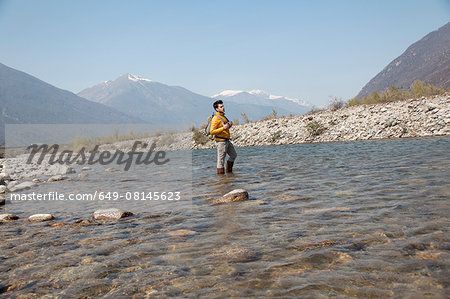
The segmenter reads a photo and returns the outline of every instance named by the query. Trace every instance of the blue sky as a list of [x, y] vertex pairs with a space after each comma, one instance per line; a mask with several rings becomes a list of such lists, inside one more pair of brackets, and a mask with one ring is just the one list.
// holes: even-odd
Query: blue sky
[[210, 96], [226, 89], [248, 90], [261, 89], [273, 94], [303, 99], [317, 106], [324, 105], [333, 97], [348, 99], [356, 95], [363, 86], [390, 62], [405, 51], [408, 46], [450, 21], [450, 1], [441, 0], [369, 1], [358, 0], [320, 1], [259, 0], [217, 1], [211, 0], [167, 1], [48, 1], [0, 0], [0, 62], [35, 76], [53, 85], [76, 93], [101, 81], [114, 79], [125, 73], [131, 73], [170, 85], [178, 85], [200, 94]]

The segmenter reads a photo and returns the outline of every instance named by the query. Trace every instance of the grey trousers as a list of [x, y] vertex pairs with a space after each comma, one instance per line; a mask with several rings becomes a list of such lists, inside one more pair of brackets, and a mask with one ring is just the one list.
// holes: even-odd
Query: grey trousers
[[221, 142], [216, 141], [217, 149], [217, 168], [224, 168], [226, 155], [228, 153], [229, 157], [228, 161], [233, 162], [234, 162], [237, 156], [237, 154], [233, 145], [230, 141], [219, 141]]

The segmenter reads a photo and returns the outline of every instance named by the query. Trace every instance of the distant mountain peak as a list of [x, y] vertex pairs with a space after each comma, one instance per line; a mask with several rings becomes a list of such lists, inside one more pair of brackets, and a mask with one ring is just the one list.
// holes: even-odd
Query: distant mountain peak
[[141, 76], [130, 74], [126, 74], [123, 76], [126, 76], [128, 80], [136, 82], [142, 81], [151, 82], [155, 82], [152, 80], [148, 79]]
[[212, 96], [212, 98], [226, 97], [233, 96], [234, 96], [243, 92], [245, 91], [239, 90], [225, 90], [221, 92]]
[[247, 94], [260, 98], [271, 100], [286, 100], [292, 102], [301, 106], [310, 106], [306, 101], [299, 99], [295, 98], [291, 98], [283, 96], [273, 95], [269, 93], [266, 91], [258, 89], [254, 89], [254, 90], [247, 91], [237, 90], [225, 90], [219, 93], [212, 96], [212, 98], [226, 98], [238, 96], [243, 94]]

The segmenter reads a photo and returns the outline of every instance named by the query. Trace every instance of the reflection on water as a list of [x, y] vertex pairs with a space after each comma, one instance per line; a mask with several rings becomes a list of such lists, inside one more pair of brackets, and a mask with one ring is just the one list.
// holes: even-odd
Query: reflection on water
[[[274, 296], [339, 297], [444, 297], [448, 295], [449, 281], [449, 253], [450, 137], [437, 138], [343, 143], [310, 144], [239, 149], [234, 174], [215, 176], [215, 150], [194, 151], [192, 155], [192, 171], [180, 170], [178, 174], [183, 177], [159, 175], [154, 184], [189, 189], [192, 174], [192, 201], [172, 204], [157, 204], [129, 203], [124, 207], [136, 214], [131, 218], [88, 225], [74, 224], [76, 218], [88, 218], [96, 208], [95, 204], [71, 205], [62, 210], [55, 207], [57, 222], [68, 222], [65, 226], [49, 227], [50, 223], [26, 223], [25, 217], [37, 211], [31, 203], [15, 203], [14, 208], [23, 218], [17, 222], [1, 223], [0, 266], [0, 294], [8, 297], [21, 295], [40, 296], [48, 293], [69, 297], [96, 296], [121, 297], [135, 295], [139, 297], [222, 297], [235, 296], [270, 297]], [[112, 176], [101, 171], [94, 171], [87, 178], [50, 185], [62, 192], [73, 192], [103, 188], [127, 191], [146, 188], [149, 182], [144, 169], [136, 169], [130, 173], [120, 172]], [[247, 189], [251, 200], [230, 204], [212, 205], [209, 200], [237, 188]], [[36, 189], [43, 192], [44, 184]]]

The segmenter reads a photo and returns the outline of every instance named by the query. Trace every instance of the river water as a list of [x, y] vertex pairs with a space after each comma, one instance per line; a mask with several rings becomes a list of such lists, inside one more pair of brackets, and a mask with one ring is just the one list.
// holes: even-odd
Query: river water
[[[114, 190], [123, 194], [137, 190], [182, 191], [187, 200], [158, 202], [129, 201], [113, 203], [133, 212], [134, 216], [116, 221], [95, 222], [90, 225], [74, 224], [78, 218], [89, 219], [99, 203], [59, 203], [13, 202], [2, 209], [20, 215], [19, 221], [0, 223], [0, 296], [56, 297], [71, 298], [103, 296], [108, 297], [186, 297], [190, 298], [253, 297], [303, 297], [307, 298], [350, 297], [444, 298], [449, 296], [450, 266], [449, 218], [450, 212], [450, 137], [239, 148], [234, 173], [221, 176], [215, 174], [215, 150], [200, 150], [192, 152], [192, 161], [170, 172], [160, 171], [149, 176], [149, 168], [137, 167], [131, 171], [106, 172], [101, 169], [92, 169], [87, 177], [68, 181], [43, 184], [26, 192], [46, 192], [50, 190], [64, 193], [100, 190]], [[212, 204], [210, 200], [239, 187], [248, 190], [250, 197], [248, 201], [226, 204]], [[33, 213], [50, 211], [57, 220], [41, 223], [27, 223], [26, 218]], [[55, 227], [49, 225], [63, 222], [69, 224]]]

